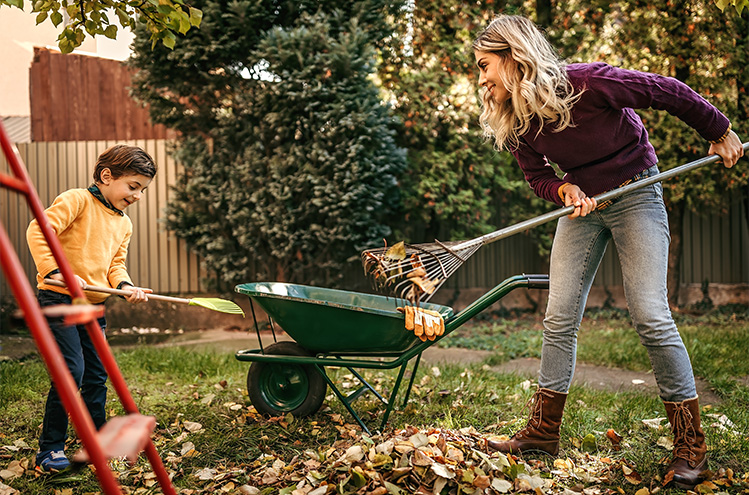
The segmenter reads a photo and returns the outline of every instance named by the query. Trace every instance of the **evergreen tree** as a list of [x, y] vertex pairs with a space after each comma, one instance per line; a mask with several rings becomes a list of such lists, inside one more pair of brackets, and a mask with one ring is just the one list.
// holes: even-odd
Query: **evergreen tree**
[[147, 50], [142, 39], [136, 40], [136, 95], [151, 105], [153, 118], [183, 133], [176, 157], [185, 168], [169, 205], [167, 225], [201, 256], [207, 268], [218, 273], [226, 284], [262, 279], [335, 285], [343, 275], [345, 263], [390, 233], [388, 225], [399, 203], [397, 177], [405, 167], [405, 153], [395, 145], [391, 118], [371, 78], [374, 68], [374, 47], [387, 33], [386, 15], [398, 6], [384, 1], [336, 2], [204, 1], [202, 29], [189, 33], [171, 52]]

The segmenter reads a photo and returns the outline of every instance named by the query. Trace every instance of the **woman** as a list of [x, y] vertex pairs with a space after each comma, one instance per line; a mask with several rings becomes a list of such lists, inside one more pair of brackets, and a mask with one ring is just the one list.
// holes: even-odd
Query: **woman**
[[[693, 488], [700, 480], [700, 473], [707, 468], [706, 449], [693, 373], [689, 357], [671, 316], [667, 299], [666, 278], [669, 240], [668, 221], [660, 183], [639, 189], [600, 206], [592, 196], [657, 173], [657, 157], [635, 108], [660, 108], [680, 118], [711, 143], [709, 153], [720, 155], [725, 166], [731, 168], [743, 154], [741, 142], [726, 117], [686, 85], [674, 79], [641, 72], [618, 69], [602, 63], [565, 65], [550, 44], [532, 22], [521, 16], [501, 16], [493, 20], [473, 43], [482, 91], [481, 125], [498, 149], [510, 149], [536, 195], [558, 204], [574, 207], [573, 213], [558, 222], [551, 254], [549, 298], [545, 317], [539, 389], [534, 396], [529, 422], [507, 442], [488, 442], [490, 448], [503, 452], [544, 451], [553, 455], [558, 452], [559, 432], [565, 402], [575, 366], [577, 333], [591, 286], [607, 244], [613, 239], [619, 253], [626, 299], [636, 329], [648, 353], [674, 435], [673, 457], [668, 469], [680, 488]], [[566, 175], [560, 180], [548, 162], [555, 162]]]

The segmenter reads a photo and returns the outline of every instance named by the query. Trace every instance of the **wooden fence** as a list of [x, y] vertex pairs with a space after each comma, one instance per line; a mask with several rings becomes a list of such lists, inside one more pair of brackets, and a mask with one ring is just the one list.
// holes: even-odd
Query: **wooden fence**
[[[184, 242], [164, 230], [163, 223], [164, 209], [180, 169], [167, 152], [169, 144], [163, 140], [138, 140], [126, 142], [143, 147], [153, 156], [159, 167], [159, 172], [142, 200], [128, 210], [135, 229], [129, 252], [128, 267], [135, 282], [161, 293], [187, 294], [205, 291], [204, 279], [211, 275], [200, 269], [198, 258], [187, 251]], [[712, 283], [749, 284], [749, 221], [748, 217], [749, 194], [735, 196], [729, 215], [704, 217], [691, 214], [686, 216], [684, 227], [685, 246], [681, 274], [682, 284], [700, 284], [707, 280]], [[87, 142], [53, 142], [18, 144], [19, 150], [44, 205], [48, 206], [60, 191], [75, 187], [87, 187], [92, 181], [91, 175], [97, 156], [114, 141], [91, 141]], [[519, 235], [486, 246], [473, 256], [444, 286], [449, 289], [490, 288], [509, 276], [524, 273], [547, 273], [547, 264], [527, 238]], [[0, 188], [0, 218], [16, 248], [30, 280], [35, 278], [35, 269], [26, 245], [25, 232], [30, 219], [29, 211], [19, 194]], [[621, 286], [621, 275], [614, 247], [610, 244], [594, 285], [610, 287]], [[352, 265], [346, 289], [359, 290], [365, 286], [360, 267]], [[0, 276], [0, 296], [10, 293], [4, 278]], [[0, 157], [0, 173], [9, 171], [4, 158]]]
[[131, 98], [129, 93], [132, 71], [120, 61], [78, 54], [64, 54], [44, 48], [36, 47], [30, 71], [31, 140], [40, 142], [105, 140], [162, 139], [174, 137], [163, 125], [152, 125], [146, 108], [140, 105]]

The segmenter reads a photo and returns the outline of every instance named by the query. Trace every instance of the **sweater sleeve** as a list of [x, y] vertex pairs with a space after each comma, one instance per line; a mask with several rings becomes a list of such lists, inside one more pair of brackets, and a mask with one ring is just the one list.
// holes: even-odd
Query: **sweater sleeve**
[[723, 136], [729, 127], [729, 119], [690, 87], [676, 79], [655, 74], [617, 68], [601, 63], [591, 64], [592, 70], [588, 72], [585, 83], [588, 88], [593, 89], [598, 98], [602, 98], [601, 105], [607, 105], [616, 109], [630, 108], [635, 109], [651, 108], [666, 111], [683, 121], [708, 141], [716, 140]]
[[562, 206], [564, 205], [557, 191], [564, 181], [558, 178], [555, 171], [549, 163], [545, 156], [535, 151], [521, 137], [520, 145], [517, 149], [513, 150], [513, 154], [524, 174], [525, 179], [537, 196]]
[[132, 224], [128, 222], [130, 228], [127, 231], [114, 257], [113, 257], [107, 274], [107, 278], [111, 287], [118, 287], [123, 282], [134, 285], [127, 271], [126, 264], [127, 253], [132, 233]]
[[[73, 191], [67, 191], [62, 193], [56, 198], [51, 206], [45, 210], [45, 214], [53, 231], [59, 236], [63, 232], [74, 222], [84, 205], [77, 194]], [[27, 230], [27, 243], [38, 272], [40, 276], [44, 277], [53, 271], [59, 268], [56, 260], [51, 251], [36, 218], [30, 224]]]

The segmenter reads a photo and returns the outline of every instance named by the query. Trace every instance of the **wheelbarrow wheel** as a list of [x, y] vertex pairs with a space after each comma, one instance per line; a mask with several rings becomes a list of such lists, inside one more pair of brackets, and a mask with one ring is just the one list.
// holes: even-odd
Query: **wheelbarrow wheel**
[[[320, 408], [324, 400], [328, 384], [314, 366], [291, 363], [254, 362], [250, 367], [247, 378], [247, 385], [249, 397], [251, 402], [258, 412], [275, 416], [282, 414], [291, 413], [297, 417], [303, 417], [316, 413]], [[293, 342], [279, 342], [265, 348], [265, 354], [274, 355], [301, 356], [310, 356], [310, 352]]]

